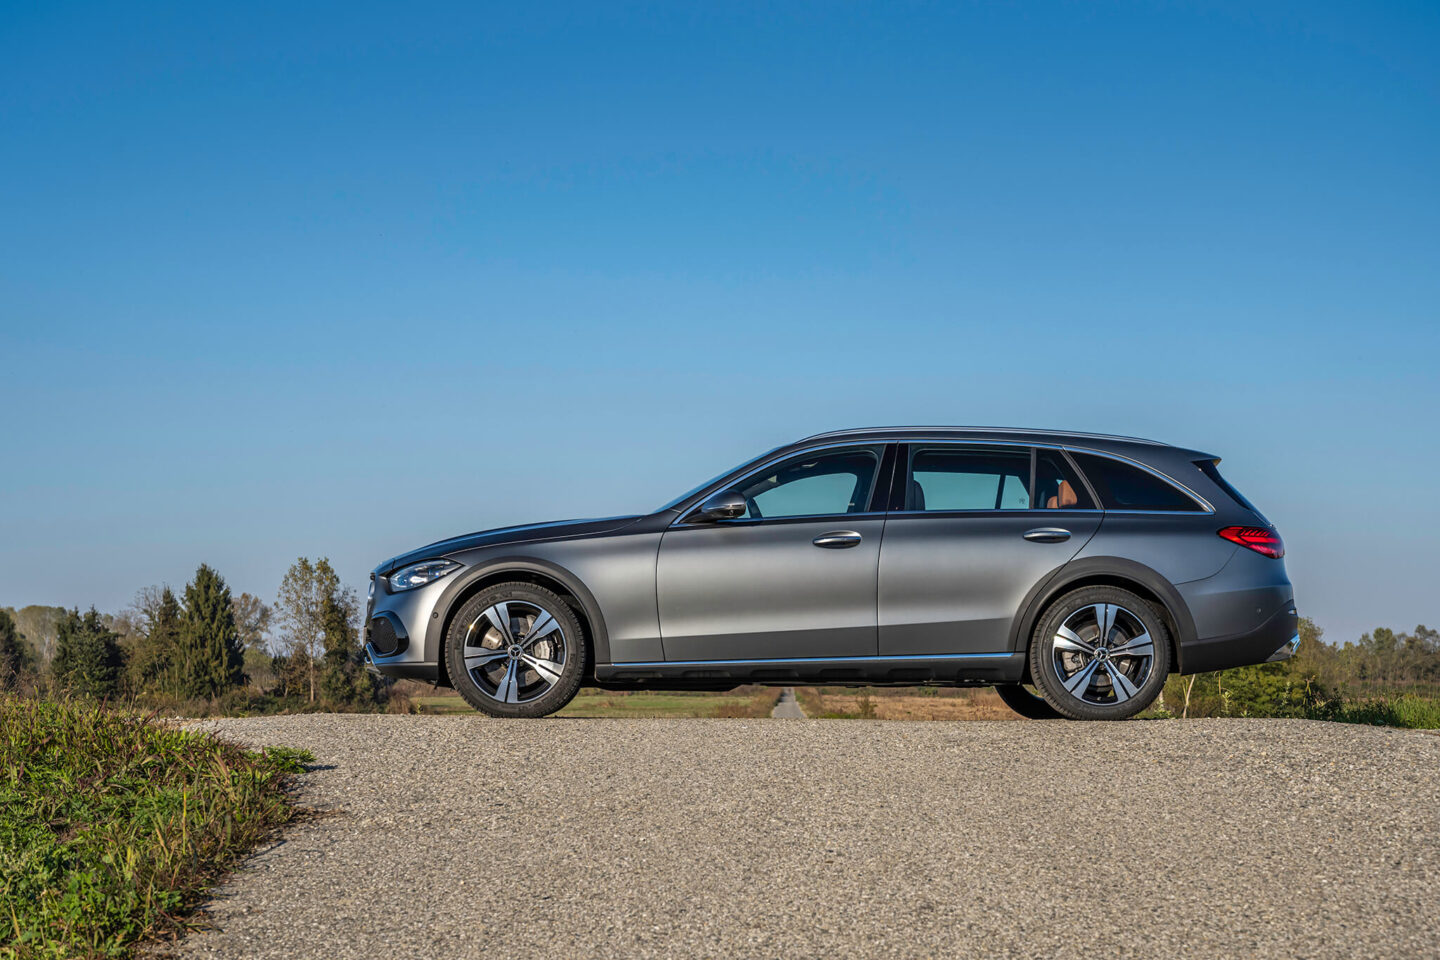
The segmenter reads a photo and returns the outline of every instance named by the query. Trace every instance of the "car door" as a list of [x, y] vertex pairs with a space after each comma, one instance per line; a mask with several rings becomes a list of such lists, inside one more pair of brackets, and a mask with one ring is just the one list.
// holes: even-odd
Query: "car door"
[[662, 534], [657, 561], [657, 598], [663, 649], [666, 661], [780, 660], [801, 658], [874, 656], [877, 650], [876, 579], [889, 485], [872, 511], [885, 446], [870, 444], [807, 452], [758, 469], [727, 488], [745, 497], [746, 515], [735, 519], [698, 522], [693, 511]]
[[1057, 449], [989, 445], [912, 443], [900, 450], [896, 483], [880, 556], [878, 582], [879, 652], [880, 656], [1007, 653], [1012, 620], [1031, 589], [1064, 566], [1096, 532], [1102, 515], [1063, 452]]

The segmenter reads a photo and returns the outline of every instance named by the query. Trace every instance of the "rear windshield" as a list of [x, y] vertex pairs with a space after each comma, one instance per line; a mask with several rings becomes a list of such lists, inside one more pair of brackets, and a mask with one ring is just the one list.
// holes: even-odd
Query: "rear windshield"
[[1147, 471], [1120, 460], [1084, 453], [1072, 452], [1073, 457], [1092, 485], [1106, 510], [1130, 510], [1192, 512], [1205, 509], [1199, 503], [1170, 483]]
[[1195, 462], [1200, 471], [1239, 505], [1253, 513], [1263, 521], [1268, 522], [1255, 506], [1220, 474], [1217, 460], [1203, 460]]

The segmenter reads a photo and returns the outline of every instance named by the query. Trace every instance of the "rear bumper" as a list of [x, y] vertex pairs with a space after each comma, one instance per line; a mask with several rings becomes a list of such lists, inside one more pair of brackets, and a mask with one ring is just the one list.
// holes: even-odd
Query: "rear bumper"
[[1185, 674], [1208, 672], [1243, 666], [1287, 659], [1299, 648], [1298, 616], [1293, 603], [1287, 603], [1282, 609], [1274, 614], [1257, 629], [1240, 634], [1192, 641], [1180, 645], [1180, 657], [1179, 672]]

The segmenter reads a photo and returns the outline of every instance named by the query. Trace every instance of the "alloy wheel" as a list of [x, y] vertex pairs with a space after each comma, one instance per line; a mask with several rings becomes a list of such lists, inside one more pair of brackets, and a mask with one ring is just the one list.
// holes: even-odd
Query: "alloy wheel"
[[1052, 666], [1061, 685], [1075, 698], [1089, 704], [1113, 706], [1135, 698], [1151, 677], [1155, 660], [1154, 643], [1141, 619], [1126, 607], [1111, 603], [1095, 603], [1078, 609], [1065, 618], [1056, 631], [1053, 641]]
[[559, 620], [539, 604], [521, 600], [496, 602], [484, 608], [467, 627], [462, 652], [464, 667], [481, 693], [498, 702], [512, 704], [525, 703], [542, 697], [561, 681], [567, 654], [564, 630]]

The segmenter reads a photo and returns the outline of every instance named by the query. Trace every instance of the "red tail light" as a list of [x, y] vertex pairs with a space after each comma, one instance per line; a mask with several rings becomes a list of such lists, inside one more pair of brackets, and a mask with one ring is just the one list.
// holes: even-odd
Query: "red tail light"
[[1250, 549], [1270, 558], [1279, 559], [1283, 557], [1285, 552], [1282, 539], [1274, 530], [1262, 527], [1232, 526], [1218, 530], [1218, 536]]

